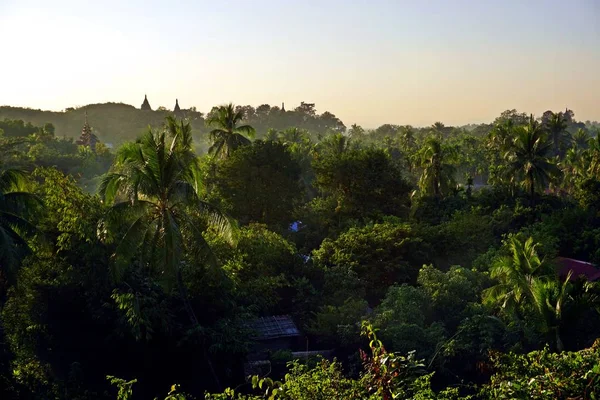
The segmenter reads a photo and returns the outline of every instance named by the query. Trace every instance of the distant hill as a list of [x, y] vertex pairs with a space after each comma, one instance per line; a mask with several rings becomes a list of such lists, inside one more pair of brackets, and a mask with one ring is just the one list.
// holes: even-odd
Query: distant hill
[[[0, 121], [6, 118], [26, 121], [40, 127], [46, 123], [52, 123], [56, 129], [56, 137], [62, 137], [75, 138], [79, 137], [87, 111], [89, 123], [100, 141], [117, 146], [126, 141], [135, 139], [149, 125], [154, 127], [159, 126], [163, 123], [165, 117], [172, 112], [166, 110], [144, 111], [123, 103], [104, 103], [87, 105], [79, 108], [70, 108], [61, 112], [37, 110], [26, 108], [6, 106], [0, 107]], [[186, 117], [190, 119], [196, 136], [201, 136], [206, 130], [201, 113], [194, 111], [184, 110]]]
[[[115, 148], [127, 141], [134, 140], [149, 126], [156, 127], [161, 126], [166, 116], [173, 112], [165, 109], [151, 110], [142, 110], [131, 105], [111, 102], [111, 103], [92, 104], [76, 108], [69, 108], [61, 112], [37, 110], [28, 108], [0, 106], [0, 120], [21, 120], [36, 126], [42, 126], [49, 122], [55, 126], [55, 137], [79, 138], [85, 119], [86, 111], [89, 123], [94, 133], [100, 141]], [[256, 130], [258, 138], [264, 137], [271, 128], [280, 131], [293, 127], [309, 131], [315, 138], [331, 132], [345, 132], [346, 127], [342, 121], [330, 112], [326, 111], [321, 114], [316, 113], [315, 104], [302, 102], [298, 107], [286, 111], [283, 104], [281, 108], [265, 104], [255, 107], [248, 105], [236, 106], [236, 110], [244, 112], [244, 123], [253, 126]], [[189, 120], [192, 126], [196, 150], [199, 154], [207, 151], [209, 145], [208, 135], [209, 129], [205, 126], [203, 114], [193, 109], [181, 110], [184, 117]], [[209, 113], [214, 112], [214, 107]]]

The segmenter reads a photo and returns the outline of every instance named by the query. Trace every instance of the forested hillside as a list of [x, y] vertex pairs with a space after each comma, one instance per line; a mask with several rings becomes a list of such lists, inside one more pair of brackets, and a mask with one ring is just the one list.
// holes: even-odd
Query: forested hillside
[[[103, 104], [92, 104], [75, 108], [69, 108], [61, 112], [36, 110], [25, 108], [5, 106], [0, 106], [0, 120], [22, 120], [35, 126], [50, 123], [55, 127], [60, 137], [75, 138], [79, 136], [86, 112], [90, 122], [94, 128], [95, 133], [101, 141], [112, 146], [117, 146], [127, 141], [135, 140], [148, 126], [159, 127], [167, 115], [173, 114], [173, 110], [169, 110], [164, 107], [159, 107], [155, 110], [144, 110], [122, 103], [105, 103]], [[257, 107], [247, 106], [237, 106], [236, 110], [242, 110], [246, 119], [255, 129], [259, 136], [266, 135], [269, 129], [284, 129], [292, 127], [306, 129], [317, 135], [322, 135], [331, 130], [341, 131], [345, 130], [344, 124], [334, 115], [327, 111], [322, 114], [317, 114], [314, 104], [303, 103], [294, 109], [286, 111], [276, 106], [272, 107], [268, 104], [264, 104]], [[204, 123], [204, 114], [193, 108], [180, 110], [177, 116], [185, 118], [193, 128], [198, 152], [205, 152], [210, 143], [206, 139], [207, 130]], [[209, 110], [208, 115], [214, 110]]]
[[[72, 108], [59, 112], [37, 110], [5, 106], [0, 108], [0, 119], [23, 120], [35, 125], [41, 125], [48, 123], [54, 125], [60, 137], [75, 138], [79, 136], [87, 112], [88, 118], [100, 140], [111, 145], [117, 146], [127, 141], [133, 140], [146, 129], [148, 125], [156, 127], [161, 125], [165, 117], [170, 113], [166, 110], [146, 111], [121, 103], [106, 103], [104, 104], [93, 104], [77, 108]], [[189, 112], [191, 123], [200, 129], [204, 125], [200, 113]]]
[[333, 399], [595, 399], [600, 391], [600, 191], [600, 136], [596, 125], [577, 121], [573, 110], [549, 111], [538, 117], [509, 109], [487, 124], [452, 127], [439, 122], [427, 128], [386, 124], [372, 130], [345, 124], [329, 112], [318, 113], [312, 103], [283, 111], [280, 107], [221, 105], [206, 113], [139, 110], [129, 105], [109, 103], [56, 112], [0, 107], [0, 399]]

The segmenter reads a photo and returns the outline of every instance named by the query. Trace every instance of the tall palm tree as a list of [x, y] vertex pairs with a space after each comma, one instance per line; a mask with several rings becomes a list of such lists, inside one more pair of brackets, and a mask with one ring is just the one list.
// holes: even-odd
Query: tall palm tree
[[235, 106], [231, 103], [217, 107], [207, 118], [205, 123], [214, 129], [210, 131], [209, 135], [213, 143], [209, 149], [209, 153], [217, 155], [223, 158], [227, 158], [232, 151], [241, 146], [251, 144], [249, 138], [253, 138], [255, 134], [254, 128], [249, 125], [238, 125], [244, 118], [244, 113], [241, 109], [236, 111]]
[[306, 130], [295, 127], [291, 127], [279, 132], [278, 138], [286, 145], [297, 144], [304, 142], [309, 140], [308, 132]]
[[431, 137], [427, 139], [418, 154], [420, 165], [423, 170], [419, 182], [419, 186], [422, 192], [432, 195], [439, 198], [447, 193], [456, 186], [455, 176], [455, 168], [450, 162], [454, 155], [453, 149], [444, 145], [439, 137]]
[[178, 123], [171, 117], [167, 117], [166, 128], [156, 133], [150, 129], [136, 141], [127, 143], [118, 149], [112, 171], [104, 177], [99, 188], [100, 195], [106, 203], [112, 205], [111, 216], [125, 209], [133, 218], [117, 247], [114, 256], [113, 275], [117, 280], [121, 278], [135, 253], [139, 252], [145, 265], [162, 276], [174, 278], [183, 296], [184, 292], [181, 270], [184, 254], [196, 254], [207, 250], [205, 241], [195, 219], [205, 215], [229, 239], [232, 233], [232, 226], [227, 216], [199, 198], [199, 169], [198, 160], [192, 149], [191, 129], [188, 123]]
[[12, 278], [20, 260], [30, 250], [26, 239], [26, 235], [35, 231], [35, 224], [29, 219], [40, 204], [39, 199], [34, 195], [23, 190], [27, 180], [27, 176], [23, 171], [15, 169], [2, 169], [0, 173], [0, 272], [8, 278]]
[[580, 178], [584, 177], [587, 171], [586, 166], [586, 159], [584, 156], [584, 151], [580, 150], [580, 148], [576, 146], [567, 150], [564, 159], [559, 164], [563, 174], [562, 185], [563, 189], [570, 193], [574, 190], [576, 184]]
[[401, 127], [399, 131], [401, 150], [407, 153], [413, 151], [416, 146], [416, 141], [413, 128], [409, 126]]
[[337, 133], [324, 138], [321, 142], [317, 144], [316, 149], [317, 153], [326, 153], [334, 156], [338, 156], [344, 153], [352, 147], [352, 140], [348, 137], [340, 133]]
[[552, 143], [553, 149], [553, 155], [558, 155], [562, 157], [564, 148], [570, 140], [569, 134], [566, 130], [567, 126], [567, 123], [562, 113], [552, 113], [547, 123], [546, 128], [550, 135], [550, 139]]
[[[122, 278], [134, 255], [138, 253], [141, 264], [153, 273], [168, 287], [176, 285], [187, 313], [193, 325], [199, 328], [199, 323], [188, 297], [182, 274], [182, 267], [196, 260], [211, 258], [212, 254], [198, 226], [199, 219], [204, 217], [226, 237], [231, 239], [233, 230], [230, 220], [217, 209], [201, 200], [199, 196], [199, 169], [198, 160], [192, 149], [191, 129], [188, 123], [179, 122], [168, 116], [165, 129], [155, 132], [150, 129], [136, 141], [125, 144], [117, 152], [112, 172], [106, 175], [99, 188], [100, 195], [112, 208], [105, 222], [109, 225], [114, 222], [115, 217], [131, 217], [127, 224], [116, 248], [112, 265], [114, 278], [118, 280]], [[212, 370], [212, 365], [205, 351], [205, 356]], [[117, 225], [124, 223], [118, 219]]]
[[505, 152], [514, 138], [514, 130], [516, 126], [513, 121], [513, 120], [509, 119], [501, 123], [496, 125], [490, 132], [488, 136], [487, 147], [492, 150], [494, 154], [498, 154], [500, 152]]
[[587, 149], [588, 147], [588, 142], [590, 138], [590, 136], [586, 130], [581, 128], [579, 128], [573, 136], [573, 143], [578, 149], [583, 150]]
[[560, 334], [560, 326], [562, 322], [563, 311], [565, 303], [569, 300], [570, 279], [572, 275], [572, 271], [570, 271], [563, 283], [557, 280], [535, 280], [531, 286], [531, 292], [538, 318], [538, 326], [541, 332], [549, 337], [550, 341], [554, 343], [556, 350], [560, 352], [564, 350], [564, 346]]
[[552, 266], [539, 257], [536, 249], [538, 244], [533, 242], [533, 238], [529, 238], [524, 241], [516, 236], [508, 238], [508, 248], [511, 255], [500, 258], [493, 264], [490, 270], [491, 277], [498, 280], [498, 284], [483, 292], [485, 302], [489, 304], [500, 304], [501, 308], [510, 314], [519, 312], [520, 307], [534, 304], [535, 300], [533, 290], [533, 284], [538, 279], [544, 279], [555, 274]]
[[588, 147], [584, 153], [584, 157], [588, 165], [587, 171], [586, 171], [589, 176], [596, 177], [600, 176], [600, 131], [594, 138], [589, 139], [588, 143]]
[[525, 188], [530, 195], [531, 201], [533, 202], [536, 189], [545, 187], [552, 179], [561, 173], [557, 166], [549, 157], [552, 145], [547, 139], [539, 123], [538, 123], [531, 114], [528, 126], [515, 128], [516, 135], [504, 156], [506, 163], [506, 168], [505, 173], [513, 182], [516, 180]]

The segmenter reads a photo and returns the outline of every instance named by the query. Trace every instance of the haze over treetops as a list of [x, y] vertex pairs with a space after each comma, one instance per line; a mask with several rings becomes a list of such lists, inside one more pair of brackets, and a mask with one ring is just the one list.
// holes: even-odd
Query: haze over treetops
[[161, 105], [171, 109], [177, 97], [184, 108], [195, 107], [206, 113], [213, 105], [232, 101], [238, 104], [298, 104], [302, 101], [315, 102], [320, 110], [331, 110], [346, 123], [374, 127], [384, 123], [429, 125], [438, 120], [451, 125], [490, 121], [503, 110], [515, 108], [540, 115], [545, 109], [576, 109], [579, 120], [600, 120], [600, 20], [600, 5], [595, 0], [506, 2], [439, 1], [419, 2], [378, 0], [355, 2], [306, 0], [302, 2], [256, 1], [125, 1], [83, 2], [71, 0], [5, 0], [0, 3], [0, 36], [7, 56], [0, 71], [0, 104], [54, 110], [105, 102], [124, 102], [138, 107], [146, 92], [155, 108]]

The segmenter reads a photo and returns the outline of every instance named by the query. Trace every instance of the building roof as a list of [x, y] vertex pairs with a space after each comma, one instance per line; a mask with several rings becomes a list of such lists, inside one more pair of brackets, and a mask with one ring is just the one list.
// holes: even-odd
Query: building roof
[[560, 277], [564, 278], [568, 275], [569, 271], [572, 271], [572, 279], [576, 279], [582, 275], [589, 281], [595, 281], [600, 279], [600, 270], [594, 264], [587, 262], [573, 259], [569, 258], [559, 257], [557, 258], [558, 272]]
[[255, 320], [251, 323], [251, 327], [255, 332], [254, 340], [268, 340], [286, 337], [293, 337], [300, 336], [300, 332], [293, 321], [290, 316], [286, 315], [276, 316], [262, 317]]

